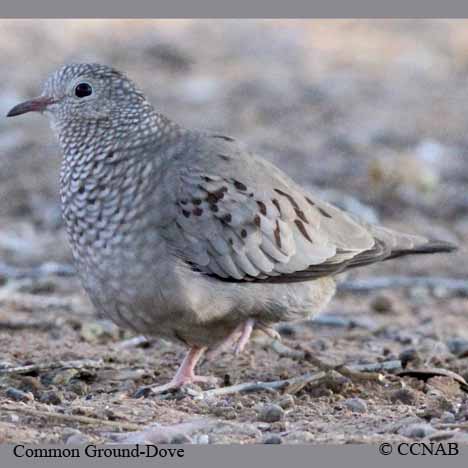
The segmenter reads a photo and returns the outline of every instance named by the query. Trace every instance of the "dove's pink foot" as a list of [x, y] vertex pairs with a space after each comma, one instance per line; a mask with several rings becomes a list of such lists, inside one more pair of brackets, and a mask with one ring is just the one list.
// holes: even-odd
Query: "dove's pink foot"
[[154, 394], [158, 394], [177, 389], [191, 383], [207, 383], [214, 384], [218, 383], [218, 379], [210, 376], [200, 376], [195, 374], [194, 369], [197, 363], [205, 351], [206, 348], [202, 347], [191, 347], [185, 357], [175, 375], [171, 381], [164, 385], [147, 387], [149, 391]]

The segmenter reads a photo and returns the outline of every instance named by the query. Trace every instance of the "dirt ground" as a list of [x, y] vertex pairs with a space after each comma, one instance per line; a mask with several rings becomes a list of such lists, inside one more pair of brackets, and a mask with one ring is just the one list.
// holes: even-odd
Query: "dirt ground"
[[[358, 269], [340, 280], [339, 293], [317, 321], [279, 325], [281, 345], [258, 335], [239, 358], [227, 352], [213, 362], [203, 362], [199, 372], [215, 375], [223, 381], [216, 390], [191, 386], [174, 394], [147, 396], [141, 386], [168, 381], [184, 354], [183, 348], [160, 340], [132, 345], [131, 334], [97, 318], [70, 267], [71, 259], [60, 215], [58, 191], [59, 152], [45, 118], [31, 115], [20, 119], [0, 119], [0, 442], [88, 442], [285, 443], [338, 444], [421, 439], [468, 442], [468, 307], [467, 241], [468, 237], [468, 22], [460, 21], [67, 21], [0, 21], [1, 116], [15, 104], [37, 93], [46, 75], [65, 62], [90, 60], [108, 63], [123, 70], [140, 84], [159, 110], [185, 126], [212, 129], [236, 137], [279, 166], [305, 186], [362, 217], [395, 228], [456, 242], [461, 248], [456, 254], [403, 259]], [[220, 389], [248, 382], [270, 382], [267, 386], [256, 385], [222, 394]], [[382, 278], [390, 287], [379, 288]]]

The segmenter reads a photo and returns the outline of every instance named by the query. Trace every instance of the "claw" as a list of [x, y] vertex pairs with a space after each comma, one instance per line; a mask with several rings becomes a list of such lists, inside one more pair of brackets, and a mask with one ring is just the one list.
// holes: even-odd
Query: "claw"
[[192, 347], [187, 354], [176, 373], [171, 381], [163, 385], [143, 387], [136, 392], [136, 397], [142, 396], [146, 396], [150, 394], [159, 394], [178, 389], [190, 383], [204, 383], [215, 384], [220, 381], [215, 377], [207, 376], [200, 376], [195, 374], [194, 371], [195, 366], [205, 351], [205, 348], [196, 347]]

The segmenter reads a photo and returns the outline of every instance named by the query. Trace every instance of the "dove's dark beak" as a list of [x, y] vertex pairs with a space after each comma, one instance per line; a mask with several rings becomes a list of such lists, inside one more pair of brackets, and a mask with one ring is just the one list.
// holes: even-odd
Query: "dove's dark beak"
[[46, 110], [47, 106], [53, 103], [55, 101], [51, 98], [46, 96], [42, 96], [29, 100], [19, 104], [14, 107], [8, 112], [7, 117], [11, 117], [23, 114], [29, 112], [42, 112]]

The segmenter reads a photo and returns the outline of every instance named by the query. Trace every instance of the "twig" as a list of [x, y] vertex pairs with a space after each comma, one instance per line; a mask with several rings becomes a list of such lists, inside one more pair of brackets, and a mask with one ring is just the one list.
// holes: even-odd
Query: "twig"
[[60, 326], [60, 322], [56, 320], [34, 320], [22, 321], [2, 320], [0, 323], [0, 330], [21, 330], [26, 329], [49, 330]]
[[459, 423], [443, 423], [435, 425], [434, 427], [438, 429], [468, 429], [468, 422], [461, 422]]
[[0, 304], [8, 306], [17, 309], [29, 311], [34, 311], [38, 309], [44, 310], [57, 309], [61, 309], [72, 310], [77, 309], [74, 299], [65, 299], [61, 297], [43, 296], [33, 294], [21, 293], [22, 294], [3, 291], [0, 295]]
[[304, 386], [313, 382], [317, 385], [323, 383], [326, 379], [330, 377], [329, 373], [321, 371], [314, 373], [307, 373], [300, 376], [289, 379], [267, 382], [249, 382], [232, 386], [213, 389], [204, 392], [199, 396], [202, 398], [210, 397], [243, 392], [267, 391], [280, 390], [289, 387], [297, 387], [300, 385], [302, 389]]
[[350, 318], [342, 316], [330, 314], [323, 314], [325, 315], [320, 315], [313, 319], [309, 320], [305, 320], [301, 322], [301, 323], [309, 327], [314, 328], [318, 326], [341, 327], [346, 328], [360, 328], [368, 330], [375, 330], [377, 327], [374, 321], [369, 319], [358, 319]]
[[120, 341], [116, 346], [120, 350], [137, 347], [144, 344], [149, 343], [148, 339], [144, 336], [143, 335], [139, 335], [125, 340]]
[[302, 350], [296, 350], [289, 347], [285, 345], [281, 342], [277, 340], [272, 340], [270, 347], [273, 351], [275, 351], [278, 355], [282, 357], [286, 357], [300, 360], [305, 358], [306, 353]]
[[354, 372], [373, 372], [388, 371], [397, 370], [402, 368], [402, 364], [400, 360], [391, 360], [382, 362], [366, 364], [349, 364], [344, 366]]
[[454, 294], [458, 294], [462, 296], [468, 296], [468, 280], [442, 277], [404, 276], [390, 276], [386, 277], [382, 277], [351, 280], [347, 280], [337, 285], [338, 291], [342, 292], [367, 293], [370, 291], [381, 289], [389, 289], [415, 287], [438, 288], [442, 288]]
[[104, 420], [85, 416], [65, 414], [45, 411], [22, 406], [12, 407], [1, 404], [0, 409], [6, 411], [21, 413], [35, 417], [43, 417], [49, 419], [54, 419], [66, 422], [85, 424], [89, 424], [97, 426], [104, 426], [115, 429], [123, 429], [131, 431], [137, 431], [141, 430], [141, 426], [135, 424], [123, 422]]
[[1, 263], [0, 264], [0, 277], [8, 279], [19, 279], [30, 278], [34, 279], [52, 275], [66, 277], [74, 276], [76, 274], [72, 265], [66, 264], [61, 264], [53, 262], [48, 262], [36, 267], [30, 268], [21, 268]]
[[101, 368], [104, 366], [104, 362], [101, 360], [86, 360], [66, 361], [58, 361], [46, 363], [31, 364], [31, 365], [13, 367], [5, 368], [0, 368], [0, 375], [5, 374], [28, 374], [28, 373], [59, 368], [66, 369]]

